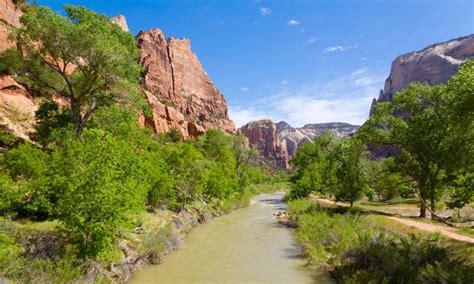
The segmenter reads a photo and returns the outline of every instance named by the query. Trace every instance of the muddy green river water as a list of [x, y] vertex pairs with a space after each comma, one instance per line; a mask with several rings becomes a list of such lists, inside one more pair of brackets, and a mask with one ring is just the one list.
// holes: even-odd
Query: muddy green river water
[[278, 224], [272, 213], [279, 211], [286, 210], [286, 203], [282, 202], [283, 193], [262, 194], [254, 198], [250, 206], [246, 208], [237, 210], [227, 215], [214, 219], [192, 231], [186, 238], [184, 245], [178, 250], [164, 257], [160, 265], [146, 267], [132, 278], [131, 283], [277, 283], [332, 283], [327, 275], [305, 267], [306, 260], [300, 256], [299, 249], [293, 239], [290, 229]]

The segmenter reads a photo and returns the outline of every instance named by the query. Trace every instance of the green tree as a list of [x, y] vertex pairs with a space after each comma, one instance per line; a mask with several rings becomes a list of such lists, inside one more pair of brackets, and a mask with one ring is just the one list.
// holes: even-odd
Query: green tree
[[361, 198], [363, 193], [368, 190], [369, 178], [366, 169], [367, 152], [365, 146], [359, 140], [351, 138], [344, 141], [339, 146], [337, 150], [337, 157], [338, 163], [336, 171], [337, 183], [336, 191], [335, 193], [336, 201], [340, 200], [350, 202], [350, 206], [352, 207], [354, 202]]
[[461, 67], [457, 75], [452, 78], [446, 85], [428, 86], [413, 84], [406, 89], [396, 94], [392, 102], [378, 104], [374, 114], [365, 125], [363, 132], [370, 142], [377, 144], [394, 146], [399, 152], [397, 158], [402, 164], [402, 172], [415, 181], [420, 202], [420, 216], [425, 218], [428, 200], [433, 219], [435, 217], [436, 203], [441, 194], [441, 190], [448, 180], [447, 177], [459, 171], [467, 170], [474, 160], [474, 63], [470, 61]]
[[101, 256], [111, 251], [114, 238], [120, 228], [127, 225], [135, 214], [143, 210], [146, 198], [147, 184], [143, 182], [145, 177], [133, 148], [128, 145], [127, 141], [118, 140], [108, 133], [100, 130], [86, 130], [84, 134], [84, 141], [73, 139], [64, 147], [56, 149], [51, 155], [50, 168], [48, 172], [50, 188], [59, 194], [56, 210], [58, 218], [63, 222], [64, 228], [84, 256]]
[[138, 65], [139, 50], [133, 37], [130, 33], [124, 32], [108, 18], [85, 8], [65, 5], [66, 18], [46, 7], [32, 8], [20, 18], [22, 26], [14, 34], [20, 48], [19, 51], [8, 50], [1, 56], [0, 66], [19, 66], [15, 72], [17, 80], [27, 85], [31, 89], [39, 92], [62, 97], [70, 103], [70, 119], [74, 126], [76, 136], [80, 137], [85, 125], [92, 115], [100, 106], [119, 101], [123, 102], [132, 97], [137, 91], [139, 74], [142, 68]]
[[293, 183], [293, 188], [289, 198], [299, 198], [308, 196], [311, 191], [316, 191], [323, 194], [332, 194], [334, 190], [336, 179], [335, 173], [337, 160], [335, 155], [338, 143], [332, 134], [326, 133], [315, 138], [313, 142], [306, 142], [300, 146], [297, 152], [290, 162], [293, 166], [293, 173], [291, 180]]

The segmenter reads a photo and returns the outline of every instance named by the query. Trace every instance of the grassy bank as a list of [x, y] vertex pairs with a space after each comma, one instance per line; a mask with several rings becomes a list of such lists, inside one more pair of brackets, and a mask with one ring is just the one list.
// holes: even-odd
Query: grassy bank
[[157, 210], [145, 213], [137, 219], [134, 228], [120, 232], [120, 238], [116, 243], [121, 253], [111, 257], [116, 260], [89, 260], [77, 258], [77, 253], [72, 247], [65, 245], [68, 240], [59, 228], [59, 223], [55, 221], [35, 222], [17, 222], [5, 219], [0, 219], [0, 244], [2, 248], [0, 252], [0, 277], [24, 283], [30, 282], [53, 283], [76, 282], [117, 282], [125, 281], [140, 267], [151, 264], [158, 264], [162, 256], [178, 248], [183, 242], [184, 238], [192, 229], [214, 217], [229, 213], [233, 210], [247, 206], [253, 196], [260, 193], [284, 190], [288, 187], [286, 183], [273, 183], [269, 184], [256, 184], [246, 187], [242, 193], [223, 200], [217, 200], [210, 202], [196, 201], [177, 211], [165, 210]]
[[323, 207], [313, 201], [307, 200], [290, 201], [288, 210], [292, 218], [296, 220], [298, 227], [295, 232], [296, 239], [309, 259], [311, 264], [327, 270], [339, 281], [345, 283], [389, 282], [398, 283], [444, 282], [449, 283], [471, 283], [474, 279], [474, 266], [472, 260], [468, 258], [472, 251], [463, 250], [464, 245], [443, 239], [439, 236], [413, 232], [397, 232], [399, 228], [393, 228], [394, 224], [389, 223], [381, 216], [359, 215], [356, 210], [338, 207]]

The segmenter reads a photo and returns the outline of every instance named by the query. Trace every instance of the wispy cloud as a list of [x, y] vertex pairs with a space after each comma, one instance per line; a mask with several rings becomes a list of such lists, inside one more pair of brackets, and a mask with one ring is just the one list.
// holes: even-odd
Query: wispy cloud
[[259, 10], [260, 10], [260, 14], [263, 16], [266, 16], [272, 13], [272, 10], [266, 7], [260, 7]]
[[358, 61], [364, 61], [368, 59], [365, 57], [361, 57], [361, 59], [360, 57]]
[[250, 90], [250, 88], [246, 87], [241, 87], [240, 90], [245, 92]]
[[306, 42], [309, 44], [314, 43], [319, 39], [317, 38], [309, 38]]
[[355, 49], [359, 47], [355, 46], [347, 46], [335, 45], [337, 46], [332, 46], [325, 49], [324, 51], [325, 53], [329, 52], [346, 51], [351, 49]]
[[293, 26], [301, 24], [300, 23], [300, 22], [296, 20], [292, 19], [293, 20], [289, 20], [287, 23], [287, 25]]
[[372, 98], [376, 95], [379, 88], [383, 86], [384, 79], [383, 75], [372, 74], [368, 68], [360, 68], [348, 74], [335, 78], [327, 83], [317, 82], [296, 87], [294, 87], [289, 84], [283, 84], [276, 86], [270, 94], [245, 106], [232, 106], [230, 109], [231, 118], [240, 126], [252, 120], [267, 118], [271, 119], [276, 122], [282, 120], [286, 121], [292, 125], [298, 127], [308, 123], [331, 122], [339, 121], [355, 124], [362, 124], [367, 118]]

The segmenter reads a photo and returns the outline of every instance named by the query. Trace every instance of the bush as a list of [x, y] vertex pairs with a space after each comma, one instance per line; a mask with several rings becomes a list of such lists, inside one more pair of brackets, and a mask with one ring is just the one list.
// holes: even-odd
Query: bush
[[474, 267], [465, 260], [453, 257], [448, 248], [442, 245], [436, 237], [421, 238], [413, 236], [409, 237], [374, 229], [366, 218], [353, 213], [350, 209], [329, 208], [323, 207], [314, 202], [307, 200], [296, 200], [289, 203], [288, 210], [293, 219], [297, 220], [298, 227], [295, 233], [297, 242], [301, 244], [305, 253], [311, 261], [323, 267], [328, 268], [338, 281], [344, 283], [471, 283], [474, 279]]

